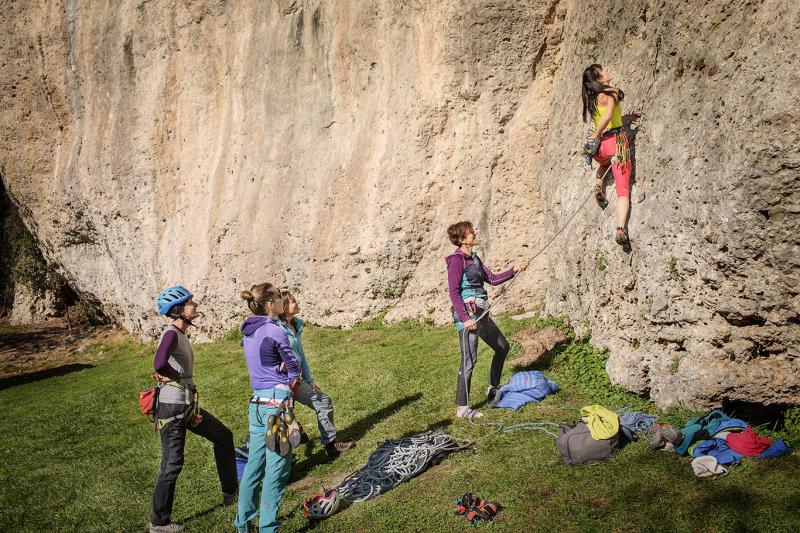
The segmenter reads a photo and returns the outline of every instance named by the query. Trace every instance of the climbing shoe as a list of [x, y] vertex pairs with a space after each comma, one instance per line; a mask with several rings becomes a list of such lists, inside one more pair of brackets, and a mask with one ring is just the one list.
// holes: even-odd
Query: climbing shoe
[[465, 493], [462, 497], [456, 500], [455, 511], [455, 515], [463, 515], [470, 523], [475, 524], [479, 521], [490, 521], [499, 509], [499, 504], [496, 502], [490, 502], [481, 499], [470, 493]]
[[227, 493], [223, 492], [223, 505], [224, 507], [228, 507], [232, 506], [236, 503], [236, 499], [237, 495], [234, 493]]
[[282, 415], [283, 421], [286, 426], [287, 437], [290, 444], [293, 448], [298, 446], [302, 442], [303, 428], [297, 420], [292, 408], [285, 410]]
[[335, 440], [325, 446], [325, 450], [326, 454], [329, 459], [334, 459], [338, 457], [341, 453], [350, 449], [355, 446], [355, 441], [345, 441]]
[[489, 518], [493, 518], [497, 513], [501, 507], [499, 502], [487, 500], [482, 499], [476, 496], [475, 496], [473, 500], [473, 507], [483, 512], [489, 516]]
[[154, 525], [150, 522], [149, 527], [150, 533], [172, 533], [179, 532], [184, 530], [184, 526], [180, 524], [174, 523], [163, 525]]
[[498, 393], [498, 388], [494, 386], [490, 385], [487, 390], [487, 400], [490, 404], [494, 403], [494, 401]]
[[270, 452], [278, 452], [278, 443], [280, 439], [281, 421], [277, 415], [270, 415], [267, 420], [265, 435], [265, 446]]
[[624, 245], [629, 243], [629, 238], [626, 231], [624, 227], [617, 227], [616, 230], [615, 241], [617, 244]]

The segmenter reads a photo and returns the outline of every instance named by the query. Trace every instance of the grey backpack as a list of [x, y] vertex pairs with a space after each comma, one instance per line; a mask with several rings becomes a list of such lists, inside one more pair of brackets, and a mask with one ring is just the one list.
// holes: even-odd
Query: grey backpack
[[614, 452], [620, 448], [619, 433], [610, 439], [598, 440], [593, 439], [589, 429], [585, 423], [581, 422], [571, 425], [561, 425], [556, 442], [560, 454], [565, 463], [569, 465], [599, 463], [608, 460]]

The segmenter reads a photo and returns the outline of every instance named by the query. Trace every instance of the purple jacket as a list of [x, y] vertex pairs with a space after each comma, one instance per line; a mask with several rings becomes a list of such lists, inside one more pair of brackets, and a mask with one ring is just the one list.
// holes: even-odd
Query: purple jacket
[[[468, 312], [461, 295], [462, 278], [466, 269], [474, 263], [473, 257], [467, 255], [459, 248], [450, 255], [445, 258], [447, 264], [448, 282], [448, 290], [452, 305], [460, 321], [465, 322], [470, 318]], [[481, 264], [484, 280], [491, 285], [499, 285], [509, 280], [514, 277], [515, 273], [513, 267], [499, 274], [494, 274], [481, 260]]]
[[[265, 389], [272, 388], [280, 384], [288, 385], [291, 381], [301, 377], [301, 365], [291, 349], [287, 335], [278, 324], [276, 320], [265, 316], [251, 316], [245, 320], [240, 329], [244, 336], [241, 343], [244, 348], [245, 357], [250, 377], [251, 386], [255, 389]], [[280, 363], [285, 363], [287, 372], [279, 372]]]

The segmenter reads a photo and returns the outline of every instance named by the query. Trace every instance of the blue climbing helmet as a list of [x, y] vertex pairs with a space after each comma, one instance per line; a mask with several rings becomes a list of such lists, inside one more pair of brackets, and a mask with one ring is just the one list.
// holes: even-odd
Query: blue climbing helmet
[[156, 302], [158, 310], [162, 315], [169, 316], [170, 311], [173, 307], [184, 303], [193, 297], [192, 293], [182, 286], [181, 285], [177, 285], [164, 290], [159, 295]]

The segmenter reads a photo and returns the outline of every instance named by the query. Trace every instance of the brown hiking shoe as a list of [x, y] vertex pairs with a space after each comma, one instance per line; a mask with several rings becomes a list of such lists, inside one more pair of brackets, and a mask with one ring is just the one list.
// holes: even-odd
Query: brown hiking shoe
[[328, 458], [333, 459], [339, 456], [343, 452], [348, 450], [355, 446], [355, 441], [346, 441], [334, 440], [333, 442], [326, 445], [325, 448], [326, 454]]

